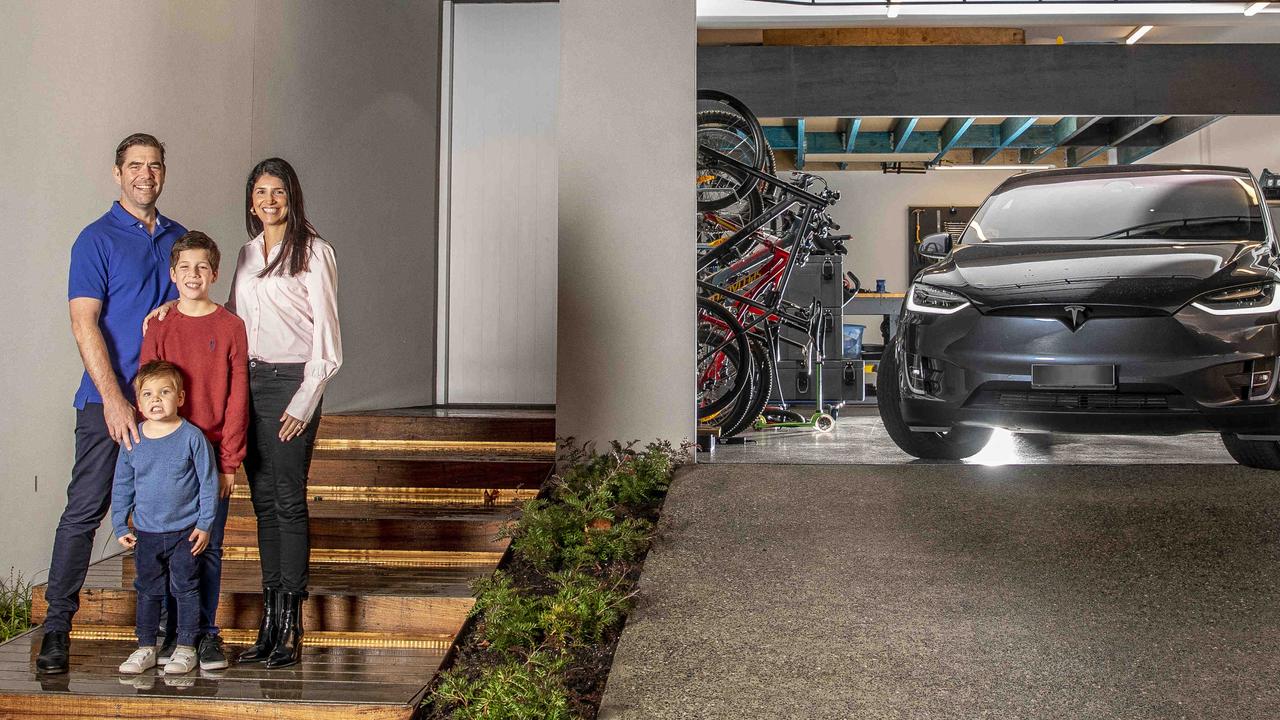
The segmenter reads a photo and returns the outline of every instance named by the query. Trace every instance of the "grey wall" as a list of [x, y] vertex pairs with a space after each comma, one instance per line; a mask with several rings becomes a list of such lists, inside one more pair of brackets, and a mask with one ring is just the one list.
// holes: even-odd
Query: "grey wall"
[[[237, 247], [245, 240], [242, 215], [244, 177], [253, 162], [269, 153], [281, 153], [299, 166], [312, 217], [338, 250], [346, 363], [326, 399], [326, 410], [430, 402], [434, 306], [437, 19], [436, 3], [255, 2], [250, 0], [86, 2], [47, 0], [37, 3], [0, 3], [0, 87], [5, 91], [0, 117], [7, 163], [0, 184], [5, 280], [0, 286], [2, 352], [0, 434], [0, 577], [12, 566], [43, 579], [72, 461], [74, 413], [70, 403], [82, 371], [67, 322], [66, 280], [69, 249], [76, 235], [120, 194], [110, 175], [115, 143], [138, 129], [155, 134], [167, 144], [169, 173], [159, 208], [188, 226], [207, 231], [224, 247], [223, 277], [215, 288], [215, 298], [224, 298]], [[106, 533], [98, 533], [98, 550], [115, 546]]]
[[565, 0], [561, 2], [561, 84], [559, 100], [559, 275], [557, 348], [557, 434], [608, 441], [693, 438], [694, 431], [695, 312], [694, 245], [690, 240], [695, 207], [688, 180], [695, 174], [695, 0]]
[[256, 8], [251, 152], [255, 160], [278, 154], [293, 163], [302, 181], [310, 219], [336, 249], [339, 272], [339, 301], [345, 362], [325, 394], [325, 411], [389, 408], [432, 403], [434, 392], [434, 338], [439, 38], [439, 4], [435, 2], [362, 2], [295, 0], [259, 2]]
[[556, 109], [560, 54], [558, 3], [455, 4], [453, 9], [451, 107], [448, 167], [448, 222], [441, 235], [448, 266], [447, 320], [441, 340], [447, 345], [447, 403], [551, 404], [555, 402], [557, 243], [557, 146]]
[[1187, 163], [1229, 165], [1249, 168], [1257, 177], [1265, 167], [1280, 173], [1280, 117], [1274, 116], [1257, 117], [1229, 117], [1218, 121], [1199, 132], [1145, 158], [1143, 162], [1162, 163]]
[[[192, 228], [204, 229], [225, 246], [237, 247], [243, 235], [237, 212], [249, 151], [253, 3], [249, 2], [173, 3], [152, 1], [1, 3], [0, 83], [6, 100], [0, 106], [6, 161], [0, 185], [5, 280], [0, 285], [2, 351], [0, 438], [0, 577], [13, 566], [29, 575], [47, 567], [55, 523], [62, 509], [73, 453], [74, 411], [70, 404], [82, 371], [67, 319], [66, 281], [70, 246], [81, 229], [104, 212], [120, 192], [111, 175], [114, 147], [122, 137], [139, 130], [153, 133], [167, 144], [169, 173], [159, 208]], [[106, 533], [99, 533], [98, 548], [115, 546]], [[235, 254], [222, 268], [229, 272]]]

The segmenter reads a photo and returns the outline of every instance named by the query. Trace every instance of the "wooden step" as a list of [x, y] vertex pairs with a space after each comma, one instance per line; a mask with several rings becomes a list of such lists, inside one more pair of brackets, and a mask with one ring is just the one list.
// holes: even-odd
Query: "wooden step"
[[314, 457], [328, 459], [377, 460], [425, 460], [432, 461], [549, 463], [555, 460], [555, 442], [403, 440], [344, 438], [317, 439], [314, 449]]
[[[318, 565], [311, 568], [310, 593], [303, 606], [303, 623], [308, 632], [408, 634], [418, 636], [450, 636], [457, 631], [474, 603], [469, 585], [492, 570], [488, 568], [428, 568], [390, 567], [370, 574], [367, 567], [344, 565]], [[132, 559], [119, 556], [96, 563], [81, 592], [81, 607], [75, 618], [76, 628], [107, 626], [132, 628], [136, 617], [136, 595], [132, 588], [134, 575]], [[261, 618], [261, 575], [257, 561], [224, 561], [218, 616], [219, 625], [228, 630], [255, 631]], [[47, 613], [43, 585], [33, 591], [32, 621], [42, 622]]]
[[36, 673], [33, 665], [42, 636], [39, 628], [0, 646], [0, 718], [193, 718], [231, 718], [249, 720], [304, 718], [319, 720], [354, 718], [405, 719], [413, 717], [427, 684], [445, 655], [439, 650], [308, 647], [302, 664], [293, 668], [268, 671], [260, 664], [238, 665], [212, 673], [197, 670], [182, 676], [167, 676], [155, 669], [138, 676], [121, 676], [116, 668], [137, 645], [131, 641], [72, 639], [71, 672], [47, 677]]
[[[418, 567], [452, 567], [482, 565], [495, 568], [502, 556], [502, 551], [480, 551], [464, 552], [429, 550], [423, 551], [403, 550], [322, 548], [311, 547], [310, 560], [312, 565], [321, 563], [335, 564], [369, 565], [378, 568], [370, 572], [381, 572], [381, 568], [393, 566]], [[224, 546], [224, 560], [250, 560], [255, 562], [259, 560], [258, 549], [253, 546]]]
[[[394, 516], [369, 516], [349, 503], [311, 504], [310, 541], [312, 548], [402, 550], [471, 551], [503, 551], [508, 541], [495, 536], [511, 516], [505, 513], [477, 511], [440, 512], [431, 507], [421, 508], [425, 512], [411, 513], [412, 507], [401, 508]], [[257, 542], [257, 519], [249, 514], [229, 516], [225, 527], [224, 546], [255, 546]]]
[[[394, 503], [400, 505], [427, 505], [466, 508], [508, 506], [533, 499], [539, 491], [535, 488], [496, 488], [382, 487], [334, 485], [320, 485], [311, 482], [306, 488], [310, 502], [335, 501], [377, 503]], [[232, 495], [233, 501], [245, 501], [238, 507], [233, 507], [233, 512], [243, 512], [245, 506], [252, 515], [252, 506], [248, 504], [251, 494], [248, 487], [242, 484], [237, 486]]]
[[552, 471], [552, 463], [502, 462], [481, 463], [418, 459], [334, 459], [317, 453], [313, 458], [309, 473], [309, 484], [328, 486], [426, 487], [449, 488], [525, 488], [537, 490]]
[[492, 410], [469, 411], [438, 409], [429, 409], [397, 415], [388, 412], [323, 415], [317, 437], [321, 439], [338, 438], [356, 438], [394, 440], [425, 440], [553, 442], [555, 438], [555, 414], [544, 411], [513, 411], [498, 413]]

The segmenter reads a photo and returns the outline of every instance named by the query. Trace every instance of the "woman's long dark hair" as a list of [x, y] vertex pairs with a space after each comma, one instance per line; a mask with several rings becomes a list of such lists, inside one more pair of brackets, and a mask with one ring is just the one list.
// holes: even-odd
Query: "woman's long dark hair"
[[250, 172], [246, 185], [246, 202], [248, 213], [245, 226], [251, 239], [263, 232], [263, 224], [253, 211], [253, 192], [255, 184], [262, 175], [270, 175], [281, 180], [285, 187], [289, 204], [284, 237], [280, 253], [258, 276], [265, 277], [273, 273], [285, 273], [294, 276], [309, 269], [309, 258], [311, 238], [320, 236], [306, 218], [302, 189], [296, 172], [286, 160], [273, 157], [259, 162]]

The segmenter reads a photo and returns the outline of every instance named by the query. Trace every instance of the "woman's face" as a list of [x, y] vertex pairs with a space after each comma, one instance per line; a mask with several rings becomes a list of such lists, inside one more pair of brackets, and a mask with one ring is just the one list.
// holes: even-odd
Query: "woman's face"
[[283, 225], [286, 221], [289, 209], [289, 200], [285, 184], [280, 178], [267, 174], [262, 174], [254, 184], [251, 197], [251, 210], [265, 227]]

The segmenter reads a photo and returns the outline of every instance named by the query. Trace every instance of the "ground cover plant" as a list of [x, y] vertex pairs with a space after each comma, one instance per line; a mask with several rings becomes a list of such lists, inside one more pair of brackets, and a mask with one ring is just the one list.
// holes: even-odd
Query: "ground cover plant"
[[427, 718], [462, 720], [564, 720], [595, 717], [616, 644], [633, 598], [643, 559], [651, 542], [658, 513], [676, 467], [688, 457], [688, 447], [655, 442], [640, 450], [615, 443], [604, 454], [568, 440], [561, 443], [556, 472], [538, 498], [523, 504], [520, 518], [501, 532], [512, 540], [507, 564], [477, 585], [471, 625], [460, 638], [453, 667], [443, 674], [425, 702]]
[[11, 568], [8, 579], [0, 578], [0, 642], [3, 642], [30, 629], [31, 594], [32, 584], [24, 580], [21, 574], [15, 574]]

